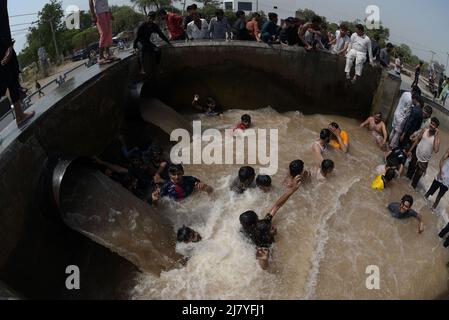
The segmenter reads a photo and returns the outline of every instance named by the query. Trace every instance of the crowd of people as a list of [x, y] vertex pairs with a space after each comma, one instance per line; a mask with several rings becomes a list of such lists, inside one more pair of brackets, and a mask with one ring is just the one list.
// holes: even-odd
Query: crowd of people
[[[222, 9], [217, 9], [214, 16], [208, 21], [201, 16], [196, 5], [194, 4], [187, 7], [187, 16], [183, 17], [178, 14], [161, 9], [157, 12], [148, 13], [147, 21], [139, 27], [134, 45], [135, 50], [140, 51], [139, 56], [141, 66], [144, 54], [155, 54], [156, 65], [160, 60], [160, 53], [156, 43], [158, 37], [169, 44], [176, 40], [186, 40], [190, 41], [207, 39], [218, 40], [237, 40], [262, 42], [270, 44], [280, 44], [284, 46], [298, 46], [303, 47], [307, 50], [317, 50], [326, 51], [346, 58], [346, 66], [345, 71], [347, 79], [354, 83], [362, 74], [364, 65], [368, 60], [372, 65], [376, 63], [388, 69], [390, 65], [390, 56], [395, 47], [389, 42], [385, 48], [381, 48], [378, 35], [371, 40], [366, 33], [363, 25], [357, 24], [353, 31], [343, 22], [335, 33], [328, 31], [321, 17], [315, 16], [308, 21], [297, 18], [289, 17], [284, 20], [278, 25], [279, 19], [277, 14], [269, 12], [265, 21], [257, 11], [247, 18], [244, 11], [236, 11], [235, 16], [235, 21], [231, 24]], [[403, 64], [397, 57], [395, 71], [400, 73]], [[356, 72], [352, 78], [351, 74], [353, 66]]]

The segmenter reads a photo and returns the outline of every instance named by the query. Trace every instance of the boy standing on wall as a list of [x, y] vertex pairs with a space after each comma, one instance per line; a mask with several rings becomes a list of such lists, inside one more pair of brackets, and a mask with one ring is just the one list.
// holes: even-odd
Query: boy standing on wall
[[114, 19], [111, 12], [109, 7], [108, 0], [89, 0], [90, 11], [92, 18], [92, 22], [96, 24], [97, 26], [100, 37], [99, 44], [99, 59], [98, 63], [101, 65], [118, 60], [120, 60], [109, 52], [112, 45], [112, 22]]

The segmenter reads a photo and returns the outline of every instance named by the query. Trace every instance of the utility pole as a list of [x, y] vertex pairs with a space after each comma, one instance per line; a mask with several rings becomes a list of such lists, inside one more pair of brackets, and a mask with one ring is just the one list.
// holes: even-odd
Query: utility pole
[[433, 61], [434, 55], [437, 53], [431, 50], [429, 51], [432, 53], [432, 57], [430, 62], [432, 63]]
[[56, 62], [59, 63], [60, 59], [58, 46], [57, 45], [55, 33], [53, 25], [53, 21], [50, 19], [49, 21], [53, 38], [54, 45], [55, 49], [56, 57]]
[[445, 70], [446, 74], [449, 74], [448, 70], [449, 58], [449, 52], [445, 54], [447, 54], [447, 60]]

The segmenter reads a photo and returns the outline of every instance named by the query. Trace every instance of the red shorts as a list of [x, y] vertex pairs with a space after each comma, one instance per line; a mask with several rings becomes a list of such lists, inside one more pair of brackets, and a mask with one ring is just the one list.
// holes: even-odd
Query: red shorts
[[97, 26], [99, 33], [100, 36], [99, 45], [100, 48], [108, 48], [112, 46], [112, 26], [111, 13], [109, 12], [105, 12], [96, 15], [97, 19]]

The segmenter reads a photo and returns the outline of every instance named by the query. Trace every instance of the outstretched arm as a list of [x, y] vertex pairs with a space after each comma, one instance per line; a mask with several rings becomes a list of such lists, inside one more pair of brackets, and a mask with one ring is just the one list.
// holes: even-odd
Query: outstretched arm
[[383, 144], [386, 144], [387, 142], [388, 135], [385, 123], [382, 124], [382, 128], [383, 138], [384, 136]]
[[312, 147], [313, 152], [315, 156], [319, 161], [320, 165], [324, 159], [322, 155], [321, 151], [318, 145], [315, 143]]
[[287, 192], [278, 199], [272, 208], [270, 212], [271, 218], [274, 219], [274, 218], [277, 213], [281, 208], [288, 200], [299, 188], [302, 182], [301, 180], [301, 176], [298, 176], [294, 178], [293, 185]]
[[362, 128], [368, 126], [370, 122], [372, 117], [369, 117], [369, 118], [359, 126]]
[[418, 221], [419, 222], [418, 227], [418, 233], [420, 233], [421, 234], [424, 230], [424, 224], [422, 218], [423, 217], [419, 214], [417, 214], [416, 218]]

